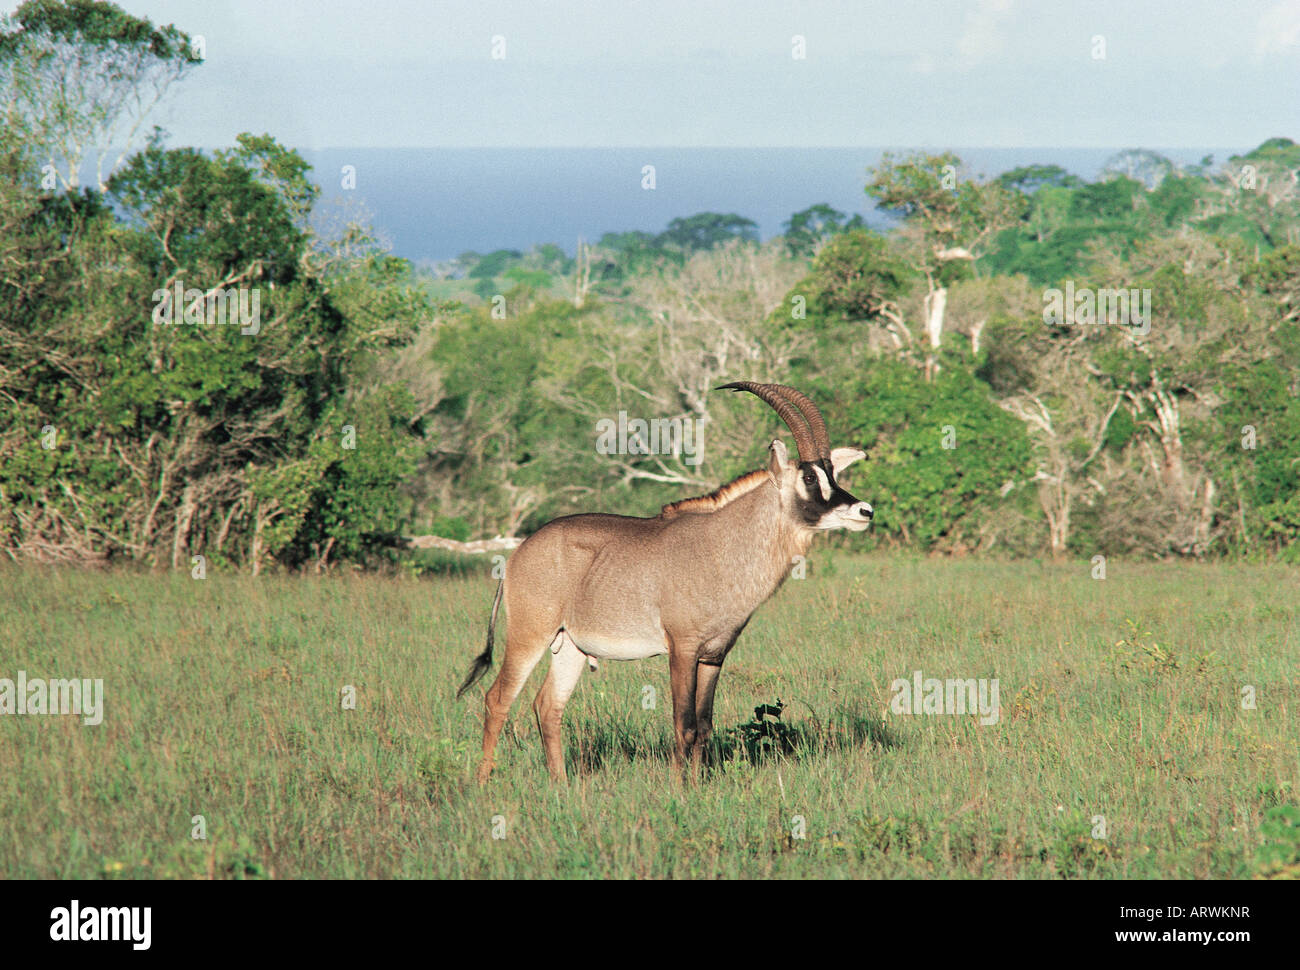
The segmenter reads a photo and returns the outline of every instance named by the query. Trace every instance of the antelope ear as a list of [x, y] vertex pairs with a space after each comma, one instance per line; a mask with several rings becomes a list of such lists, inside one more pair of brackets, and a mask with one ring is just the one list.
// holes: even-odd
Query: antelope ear
[[867, 458], [866, 453], [860, 450], [851, 448], [835, 448], [831, 454], [831, 461], [834, 474], [838, 476], [843, 470], [856, 461]]
[[774, 439], [770, 446], [771, 456], [769, 466], [769, 473], [775, 482], [779, 485], [790, 466], [788, 450], [783, 442], [779, 439]]

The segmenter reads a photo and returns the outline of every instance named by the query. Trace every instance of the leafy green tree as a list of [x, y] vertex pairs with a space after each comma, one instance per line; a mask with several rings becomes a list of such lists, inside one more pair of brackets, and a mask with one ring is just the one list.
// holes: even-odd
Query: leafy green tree
[[1289, 562], [1300, 562], [1300, 462], [1296, 461], [1294, 443], [1300, 440], [1300, 395], [1296, 394], [1295, 375], [1300, 372], [1300, 341], [1290, 339], [1275, 358], [1248, 366], [1233, 367], [1224, 374], [1220, 387], [1226, 399], [1204, 441], [1220, 480], [1225, 483], [1225, 499], [1237, 509], [1230, 547], [1249, 556], [1263, 551]]
[[1005, 188], [1027, 195], [1034, 195], [1042, 188], [1074, 188], [1084, 184], [1081, 179], [1057, 165], [1032, 164], [1015, 168], [998, 176], [995, 181]]
[[897, 300], [915, 274], [891, 248], [886, 238], [869, 230], [855, 229], [836, 236], [816, 255], [810, 274], [796, 288], [795, 293], [805, 295], [818, 313], [847, 320], [864, 321], [884, 318], [892, 323], [901, 323]]
[[[580, 328], [593, 310], [577, 310], [569, 302], [541, 300], [499, 320], [484, 306], [450, 315], [438, 329], [428, 359], [439, 375], [441, 396], [430, 416], [429, 448], [421, 464], [421, 475], [434, 486], [423, 504], [437, 509], [442, 528], [459, 529], [472, 536], [515, 535], [522, 529], [535, 527], [556, 514], [575, 511], [570, 501], [576, 496], [593, 494], [591, 464], [594, 454], [594, 427], [571, 410], [557, 405], [546, 389], [560, 386], [582, 399], [592, 392], [582, 375], [573, 371], [571, 360], [579, 346]], [[590, 443], [574, 451], [589, 462], [586, 469], [574, 468], [569, 445], [576, 440]]]
[[753, 242], [758, 241], [757, 224], [751, 220], [735, 214], [724, 214], [704, 212], [688, 217], [676, 218], [670, 221], [666, 230], [656, 238], [656, 245], [665, 248], [672, 248], [684, 253], [713, 249], [726, 242], [736, 239]]
[[550, 242], [532, 247], [525, 256], [525, 263], [528, 268], [541, 270], [551, 275], [565, 275], [573, 269], [574, 261], [558, 246]]
[[149, 20], [131, 16], [114, 4], [92, 0], [27, 0], [9, 17], [0, 19], [0, 90], [6, 91], [5, 126], [23, 129], [31, 155], [46, 158], [65, 188], [78, 188], [81, 165], [88, 152], [95, 152], [97, 182], [102, 191], [106, 181], [105, 161], [112, 148], [121, 148], [120, 163], [132, 149], [146, 119], [171, 86], [203, 60], [193, 48], [191, 37], [173, 26], [155, 27]]
[[1135, 181], [1150, 190], [1157, 188], [1163, 180], [1177, 172], [1177, 166], [1167, 157], [1146, 149], [1130, 149], [1121, 152], [1109, 159], [1103, 167], [1103, 179], [1116, 176]]
[[1159, 186], [1148, 194], [1147, 201], [1153, 216], [1160, 228], [1175, 229], [1192, 221], [1207, 194], [1208, 182], [1203, 178], [1171, 175], [1161, 180]]
[[1241, 226], [1249, 226], [1266, 249], [1294, 242], [1300, 235], [1300, 146], [1287, 137], [1268, 140], [1246, 155], [1230, 157], [1220, 182], [1222, 211], [1214, 214], [1222, 221], [1211, 231], [1240, 233]]
[[1276, 249], [1264, 256], [1250, 273], [1250, 280], [1258, 289], [1276, 302], [1279, 315], [1283, 321], [1292, 322], [1300, 320], [1300, 245], [1287, 245]]
[[784, 224], [784, 236], [790, 255], [810, 257], [831, 238], [840, 233], [865, 228], [865, 222], [858, 213], [849, 219], [845, 214], [824, 203], [820, 203], [794, 214]]
[[878, 166], [873, 169], [865, 190], [882, 208], [904, 218], [900, 235], [909, 246], [911, 263], [925, 279], [927, 289], [923, 307], [929, 350], [925, 363], [927, 378], [935, 373], [943, 329], [949, 284], [972, 273], [974, 264], [1002, 231], [1020, 220], [1027, 207], [1025, 197], [996, 182], [962, 176], [962, 161], [952, 152], [937, 155], [913, 154], [897, 160], [887, 152]]
[[501, 291], [497, 281], [509, 268], [518, 265], [523, 256], [521, 251], [510, 249], [498, 249], [482, 257], [468, 273], [469, 278], [477, 280], [473, 291], [485, 301]]
[[[1055, 166], [1026, 166], [990, 180], [967, 178], [956, 155], [887, 156], [866, 189], [900, 224], [880, 235], [823, 203], [791, 216], [785, 238], [758, 245], [755, 224], [734, 214], [702, 213], [673, 221], [663, 233], [610, 233], [571, 261], [556, 245], [464, 255], [457, 265], [483, 295], [503, 293], [508, 314], [430, 300], [428, 285], [355, 223], [326, 239], [311, 218], [318, 195], [305, 160], [267, 135], [243, 135], [227, 150], [167, 149], [159, 132], [117, 168], [103, 190], [51, 193], [34, 161], [60, 154], [51, 132], [73, 132], [72, 148], [104, 136], [58, 106], [107, 122], [112, 109], [76, 92], [102, 66], [104, 87], [165, 81], [194, 61], [185, 35], [132, 20], [106, 4], [36, 0], [0, 25], [0, 71], [8, 86], [0, 144], [0, 545], [10, 557], [69, 562], [123, 558], [180, 568], [194, 555], [248, 569], [384, 562], [411, 526], [457, 539], [524, 534], [557, 515], [603, 508], [652, 515], [663, 502], [704, 491], [761, 462], [774, 417], [711, 390], [729, 379], [782, 380], [808, 390], [825, 409], [836, 442], [865, 444], [872, 455], [849, 484], [875, 504], [881, 536], [927, 549], [1200, 556], [1222, 553], [1300, 560], [1300, 385], [1299, 146], [1274, 138], [1214, 174], [1132, 154], [1107, 178], [1088, 185]], [[1150, 292], [1149, 330], [1044, 323], [1044, 284], [1068, 280], [1084, 289]], [[709, 430], [701, 464], [677, 454], [604, 454], [595, 447], [597, 422], [620, 415], [690, 420]], [[252, 327], [211, 323], [210, 309], [238, 310], [255, 294]], [[65, 91], [50, 86], [52, 66], [66, 53], [75, 83]], [[575, 270], [572, 301], [554, 299], [555, 282]], [[923, 319], [930, 346], [911, 337], [909, 315]], [[944, 326], [970, 339], [939, 343]]]
[[1230, 161], [1234, 162], [1247, 161], [1276, 164], [1281, 169], [1293, 171], [1300, 167], [1300, 144], [1288, 137], [1275, 137], [1266, 140], [1250, 152], [1243, 156], [1231, 156]]
[[520, 261], [523, 255], [520, 251], [511, 249], [498, 249], [482, 257], [468, 274], [471, 278], [480, 279], [494, 279], [504, 273], [506, 269]]
[[1000, 408], [985, 385], [961, 369], [946, 369], [928, 383], [915, 368], [899, 360], [881, 360], [861, 374], [855, 385], [841, 390], [836, 413], [843, 413], [846, 440], [860, 442], [870, 457], [854, 480], [855, 493], [869, 498], [876, 512], [875, 528], [890, 540], [924, 548], [963, 551], [989, 546], [998, 537], [984, 528], [986, 518], [1005, 501], [1015, 486], [1033, 475], [1030, 442], [1021, 423]]
[[[632, 275], [649, 271], [656, 263], [664, 260], [666, 255], [658, 245], [655, 234], [642, 231], [630, 231], [618, 233], [605, 233], [590, 251], [592, 279], [606, 291], [618, 291]], [[670, 255], [675, 260], [681, 256], [675, 252]]]
[[[395, 487], [411, 466], [399, 443], [412, 434], [404, 397], [365, 383], [375, 352], [410, 340], [415, 320], [427, 309], [403, 262], [371, 253], [351, 262], [329, 255], [295, 223], [315, 194], [301, 159], [265, 138], [241, 137], [238, 147], [206, 157], [190, 150], [147, 149], [112, 176], [106, 205], [92, 195], [48, 200], [19, 228], [36, 243], [52, 219], [63, 259], [46, 263], [51, 278], [0, 308], [0, 392], [19, 406], [0, 413], [0, 449], [17, 457], [0, 474], [0, 530], [11, 549], [41, 559], [83, 559], [122, 555], [175, 567], [187, 565], [191, 552], [250, 564], [255, 570], [273, 557], [292, 566], [311, 554], [361, 556], [360, 531], [396, 529]], [[249, 321], [220, 323], [217, 305], [227, 314], [250, 309]], [[351, 424], [360, 443], [355, 450], [342, 444], [342, 425]], [[40, 314], [23, 313], [27, 299], [40, 302]]]
[[1071, 195], [1070, 217], [1077, 221], [1089, 221], [1095, 224], [1129, 221], [1135, 220], [1139, 205], [1138, 200], [1143, 198], [1145, 193], [1141, 182], [1120, 176], [1082, 186]]
[[553, 285], [553, 279], [548, 272], [538, 269], [529, 269], [522, 266], [512, 266], [502, 274], [502, 278], [516, 285], [521, 285], [530, 289], [540, 291], [549, 290]]
[[1022, 222], [1000, 231], [982, 262], [990, 273], [1003, 274], [1023, 273], [1034, 283], [1051, 284], [1086, 275], [1096, 252], [1106, 248], [1130, 253], [1138, 241], [1151, 233], [1184, 223], [1196, 210], [1206, 183], [1176, 177], [1165, 179], [1154, 193], [1146, 193], [1141, 183], [1122, 176], [1095, 183], [1083, 183], [1076, 179], [1039, 187], [1032, 196]]
[[608, 232], [601, 236], [598, 245], [605, 249], [622, 253], [628, 253], [640, 251], [649, 252], [654, 250], [656, 246], [656, 238], [654, 234], [641, 231]]

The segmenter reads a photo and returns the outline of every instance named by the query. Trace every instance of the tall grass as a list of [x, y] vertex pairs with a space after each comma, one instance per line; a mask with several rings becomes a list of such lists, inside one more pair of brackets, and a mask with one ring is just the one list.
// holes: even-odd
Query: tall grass
[[[0, 874], [13, 878], [591, 877], [906, 877], [1233, 878], [1300, 872], [1300, 848], [1277, 818], [1299, 802], [1300, 573], [1279, 566], [1110, 564], [1108, 580], [1092, 580], [1089, 566], [836, 556], [827, 550], [759, 612], [726, 663], [719, 688], [712, 764], [699, 780], [683, 782], [669, 762], [671, 709], [666, 658], [602, 666], [584, 678], [565, 716], [569, 788], [550, 786], [529, 704], [546, 668], [536, 670], [501, 741], [495, 777], [483, 790], [471, 783], [481, 732], [481, 687], [457, 704], [452, 694], [482, 642], [495, 584], [485, 574], [425, 580], [346, 576], [303, 578], [0, 569], [0, 677], [103, 677], [107, 710], [99, 727], [68, 716], [0, 716]], [[927, 677], [998, 678], [1002, 705], [998, 723], [981, 727], [976, 716], [893, 714], [890, 684], [918, 669]], [[779, 721], [753, 708], [783, 702]], [[355, 687], [355, 710], [342, 707], [343, 687]]]

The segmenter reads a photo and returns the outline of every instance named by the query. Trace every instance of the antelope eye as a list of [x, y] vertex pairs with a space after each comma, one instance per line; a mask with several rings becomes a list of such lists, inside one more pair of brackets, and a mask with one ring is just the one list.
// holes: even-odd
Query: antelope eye
[[816, 481], [814, 476], [810, 474], [805, 474], [803, 478], [804, 483], [810, 487], [814, 485]]

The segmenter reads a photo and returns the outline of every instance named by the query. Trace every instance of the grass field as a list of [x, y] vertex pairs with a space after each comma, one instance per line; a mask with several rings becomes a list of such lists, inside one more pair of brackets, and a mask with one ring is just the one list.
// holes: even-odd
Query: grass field
[[[483, 573], [444, 579], [241, 577], [0, 569], [0, 678], [104, 678], [104, 723], [85, 727], [75, 716], [0, 715], [0, 874], [8, 878], [673, 877], [1241, 878], [1300, 874], [1300, 572], [1278, 566], [1109, 564], [1106, 580], [1091, 579], [1091, 565], [848, 557], [823, 550], [758, 613], [727, 662], [718, 691], [716, 761], [697, 782], [681, 782], [668, 761], [671, 716], [666, 658], [602, 666], [584, 677], [565, 717], [570, 787], [550, 786], [530, 706], [546, 662], [534, 673], [500, 745], [496, 775], [484, 790], [473, 785], [486, 680], [459, 704], [452, 694], [482, 642], [495, 583]], [[927, 678], [997, 678], [1001, 705], [998, 723], [983, 726], [976, 715], [893, 714], [891, 683], [920, 669]], [[784, 701], [778, 721], [753, 709]], [[356, 688], [354, 711], [340, 703], [345, 684]], [[207, 839], [191, 838], [200, 815]]]

